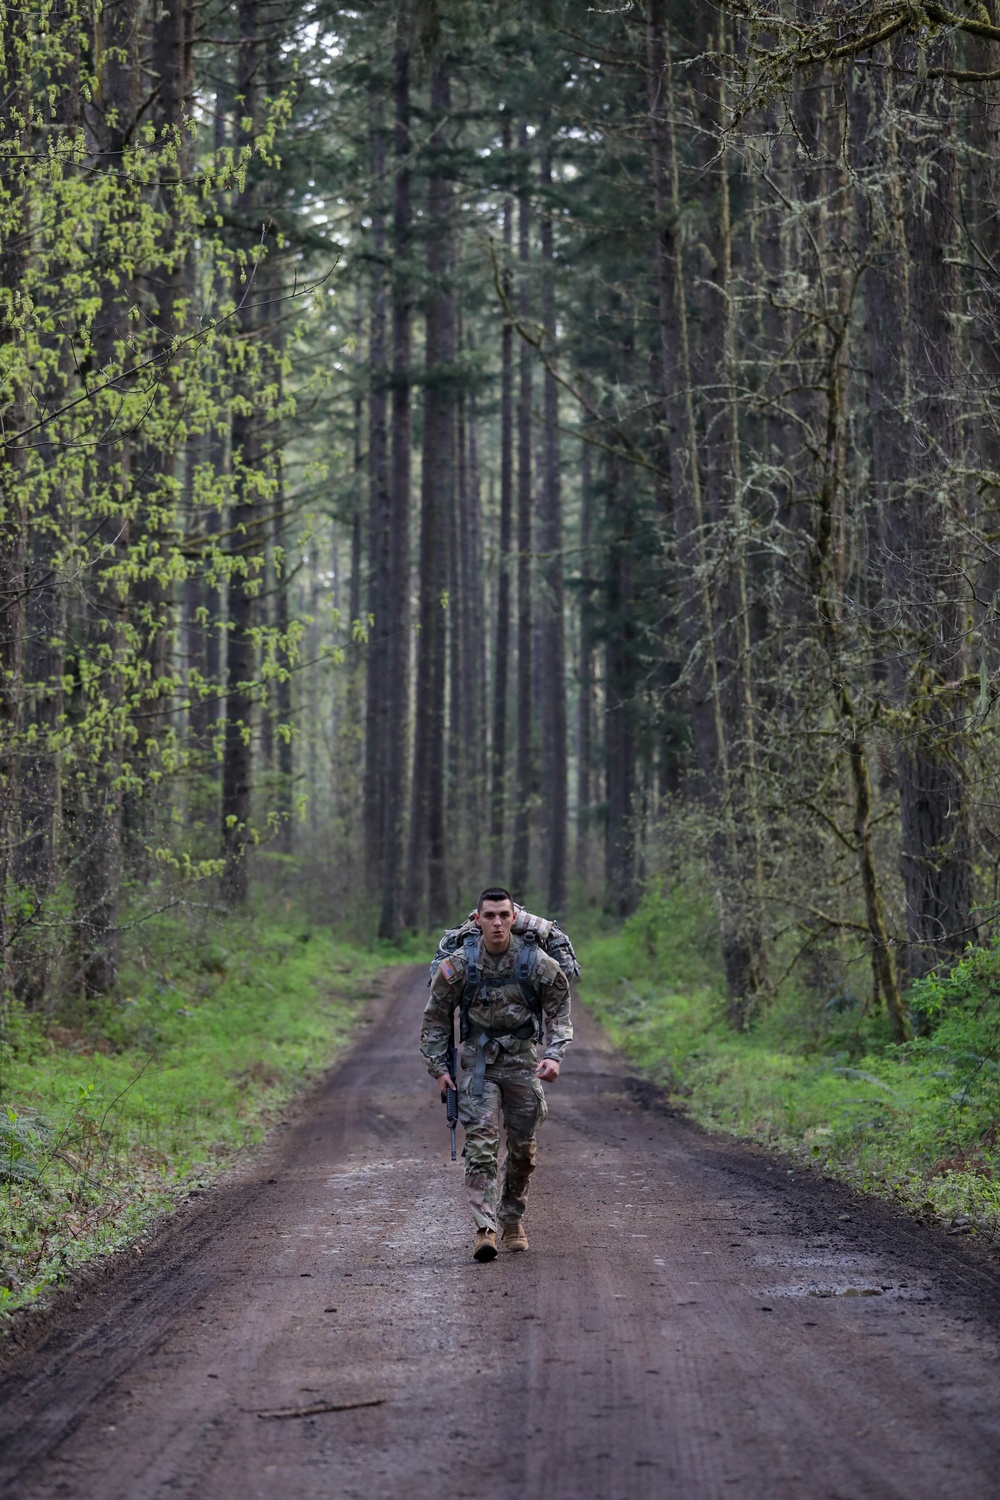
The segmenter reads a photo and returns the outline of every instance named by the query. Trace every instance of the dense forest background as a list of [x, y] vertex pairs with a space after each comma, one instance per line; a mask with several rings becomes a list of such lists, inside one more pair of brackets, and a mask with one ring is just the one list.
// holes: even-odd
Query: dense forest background
[[29, 8], [0, 3], [4, 107], [0, 124], [0, 857], [2, 992], [33, 1009], [115, 993], [123, 933], [173, 903], [247, 904], [254, 891], [300, 890], [318, 915], [388, 939], [456, 918], [487, 879], [555, 916], [602, 907], [617, 917], [685, 882], [714, 903], [733, 1024], [744, 1025], [790, 980], [818, 999], [884, 1008], [897, 1040], [907, 1035], [906, 988], [988, 935], [998, 896], [1000, 453], [1000, 17], [990, 4], [672, 4], [489, 6], [470, 0], [376, 0], [351, 8], [292, 0], [38, 0]]

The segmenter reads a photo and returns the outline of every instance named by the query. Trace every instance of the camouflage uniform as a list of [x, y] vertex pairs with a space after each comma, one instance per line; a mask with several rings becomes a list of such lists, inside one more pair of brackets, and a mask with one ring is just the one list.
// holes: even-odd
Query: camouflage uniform
[[[507, 952], [491, 956], [480, 938], [478, 963], [484, 984], [468, 1011], [468, 1039], [461, 1051], [462, 1078], [458, 1083], [459, 1118], [465, 1129], [465, 1187], [476, 1227], [496, 1230], [498, 1223], [512, 1223], [523, 1218], [528, 1182], [536, 1161], [535, 1133], [548, 1114], [543, 1089], [535, 1074], [539, 1045], [529, 1037], [519, 1038], [512, 1033], [526, 1030], [534, 1018], [515, 977], [515, 963], [525, 939], [512, 934]], [[446, 1071], [446, 1051], [453, 1033], [453, 1018], [465, 988], [466, 956], [461, 949], [443, 960], [434, 978], [422, 1022], [420, 1048], [433, 1078]], [[545, 1057], [560, 1062], [572, 1036], [569, 983], [558, 963], [541, 950], [536, 952], [530, 984], [540, 1002], [544, 1024]], [[498, 1205], [499, 1118], [506, 1130], [506, 1157]], [[480, 1095], [475, 1092], [475, 1071], [479, 1049], [485, 1058]], [[476, 1047], [486, 1027], [490, 1038]]]

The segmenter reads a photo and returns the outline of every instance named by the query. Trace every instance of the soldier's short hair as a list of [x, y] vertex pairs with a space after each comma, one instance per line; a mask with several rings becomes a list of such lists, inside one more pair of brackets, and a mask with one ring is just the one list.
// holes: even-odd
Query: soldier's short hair
[[477, 912], [482, 910], [485, 901], [497, 902], [508, 901], [513, 912], [514, 907], [513, 898], [508, 890], [498, 886], [485, 888], [479, 896], [476, 908]]

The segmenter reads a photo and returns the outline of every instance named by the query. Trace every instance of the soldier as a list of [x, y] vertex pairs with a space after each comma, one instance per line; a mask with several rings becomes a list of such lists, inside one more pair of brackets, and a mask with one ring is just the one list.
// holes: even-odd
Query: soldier
[[[548, 1114], [542, 1083], [556, 1080], [566, 1047], [572, 1039], [569, 983], [559, 964], [539, 947], [534, 932], [512, 933], [515, 906], [508, 890], [492, 886], [481, 893], [474, 918], [478, 932], [471, 932], [461, 948], [440, 962], [423, 1016], [420, 1047], [430, 1072], [442, 1090], [457, 1086], [447, 1071], [447, 1051], [453, 1035], [453, 1014], [459, 1008], [462, 1077], [458, 1087], [459, 1118], [465, 1129], [465, 1186], [476, 1229], [473, 1257], [481, 1262], [497, 1255], [497, 1224], [501, 1224], [503, 1245], [514, 1252], [528, 1250], [523, 1221], [526, 1192], [536, 1156], [535, 1132]], [[498, 1203], [499, 1114], [506, 1131], [506, 1157]], [[543, 1041], [544, 1053], [538, 1060], [538, 1045]]]

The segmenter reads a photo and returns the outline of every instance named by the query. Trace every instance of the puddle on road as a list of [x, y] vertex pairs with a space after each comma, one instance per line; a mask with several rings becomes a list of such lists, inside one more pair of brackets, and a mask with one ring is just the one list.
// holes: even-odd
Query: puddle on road
[[852, 1267], [859, 1273], [863, 1267], [868, 1267], [872, 1280], [878, 1279], [875, 1269], [879, 1263], [872, 1257], [850, 1252], [822, 1249], [817, 1251], [797, 1251], [789, 1253], [760, 1253], [753, 1256], [753, 1263], [760, 1266], [815, 1267]]
[[814, 1272], [802, 1279], [779, 1285], [753, 1289], [754, 1293], [772, 1297], [869, 1297], [913, 1301], [926, 1301], [929, 1294], [923, 1286], [897, 1283], [887, 1268], [881, 1265], [874, 1256], [818, 1247], [812, 1250], [755, 1255], [754, 1262], [759, 1266]]
[[890, 1284], [875, 1284], [853, 1281], [822, 1283], [797, 1283], [754, 1289], [752, 1295], [757, 1296], [797, 1298], [845, 1298], [882, 1298], [888, 1300], [925, 1301], [930, 1296], [924, 1288], [917, 1286]]

